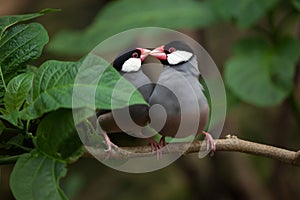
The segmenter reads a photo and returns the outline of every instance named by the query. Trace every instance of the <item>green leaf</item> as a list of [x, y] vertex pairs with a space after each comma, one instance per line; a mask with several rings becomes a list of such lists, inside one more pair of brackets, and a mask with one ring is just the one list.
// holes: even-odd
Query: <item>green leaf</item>
[[17, 161], [15, 165], [12, 173], [10, 177], [10, 186], [13, 194], [16, 199], [21, 200], [27, 200], [29, 199], [34, 200], [38, 200], [42, 199], [49, 200], [56, 199], [54, 200], [67, 199], [67, 198], [59, 186], [59, 180], [67, 174], [66, 164], [57, 161], [49, 158], [43, 155], [34, 152], [32, 153], [23, 154]]
[[39, 57], [41, 54], [43, 47], [48, 41], [48, 35], [46, 31], [42, 25], [37, 23], [33, 23], [25, 25], [23, 24], [14, 26], [8, 30], [4, 36], [0, 41], [0, 62], [2, 67], [2, 71], [5, 76], [8, 72], [12, 72], [18, 68], [21, 65]]
[[[143, 97], [137, 89], [128, 81], [122, 76], [111, 66], [105, 61], [101, 58], [93, 54], [89, 54], [84, 60], [81, 65], [79, 71], [76, 81], [76, 86], [73, 91], [73, 98], [73, 106], [74, 104], [78, 107], [86, 107], [87, 103], [92, 105], [88, 106], [94, 108], [93, 102], [98, 109], [115, 109], [124, 107], [129, 105], [138, 104], [147, 104]], [[95, 102], [91, 100], [86, 97], [95, 97]]]
[[81, 150], [82, 144], [75, 127], [73, 117], [72, 110], [66, 109], [60, 109], [60, 110], [47, 114], [42, 120], [39, 125], [37, 130], [37, 134], [35, 142], [36, 145], [39, 150], [48, 155], [57, 159], [63, 160], [67, 160], [79, 151]]
[[6, 30], [10, 27], [20, 22], [21, 22], [33, 19], [43, 15], [47, 13], [56, 12], [60, 10], [58, 9], [51, 9], [47, 8], [49, 9], [44, 9], [37, 13], [28, 14], [18, 15], [5, 16], [0, 18], [0, 39]]
[[[79, 108], [83, 107], [103, 109], [108, 109], [119, 108], [134, 104], [146, 104], [141, 94], [135, 89], [133, 85], [126, 80], [112, 67], [108, 65], [108, 63], [99, 57], [90, 55], [83, 61], [78, 62], [46, 61], [37, 71], [33, 81], [32, 94], [32, 98], [31, 102], [26, 109], [21, 112], [22, 118], [27, 120], [37, 118], [48, 112], [62, 108]], [[127, 96], [134, 90], [129, 102]], [[115, 86], [117, 83], [122, 86], [117, 88]], [[114, 101], [114, 105], [112, 105], [112, 97]], [[113, 96], [113, 93], [118, 95]]]
[[24, 73], [17, 76], [12, 79], [7, 86], [7, 91], [5, 94], [4, 99], [4, 103], [6, 110], [2, 111], [3, 115], [0, 116], [3, 120], [4, 119], [9, 122], [13, 125], [18, 127], [22, 129], [23, 128], [23, 124], [20, 120], [19, 111], [32, 87], [33, 73], [29, 72], [28, 73]]
[[[215, 16], [213, 12], [206, 4], [206, 2], [199, 2], [192, 0], [160, 0], [162, 1], [144, 0], [142, 3], [138, 0], [120, 0], [111, 2], [104, 7], [95, 19], [93, 23], [84, 31], [65, 31], [60, 33], [54, 37], [48, 47], [50, 51], [67, 54], [73, 54], [81, 55], [88, 52], [101, 42], [109, 37], [126, 30], [141, 27], [162, 27], [175, 29], [194, 28], [205, 27], [216, 22]], [[120, 49], [120, 41], [117, 45]], [[122, 44], [125, 41], [121, 41]]]
[[245, 39], [236, 44], [235, 49], [235, 55], [226, 63], [225, 76], [226, 83], [227, 83], [233, 93], [244, 101], [259, 106], [275, 106], [282, 102], [290, 93], [292, 89], [295, 70], [295, 65], [300, 55], [300, 45], [299, 41], [293, 38], [288, 38], [283, 38], [274, 48], [264, 40], [260, 39]]
[[212, 0], [208, 1], [210, 3], [211, 7], [220, 18], [224, 20], [229, 20], [234, 19], [239, 27], [244, 28], [245, 28], [249, 27], [255, 23], [279, 2], [279, 0], [270, 0], [266, 1], [256, 0]]
[[0, 115], [0, 119], [1, 118], [7, 121], [13, 125], [19, 127], [21, 129], [23, 129], [23, 124], [20, 120], [20, 115], [18, 110], [16, 110], [9, 112], [5, 110], [1, 113], [3, 113], [3, 115]]
[[[48, 35], [46, 31], [43, 26], [37, 23], [33, 23], [25, 25], [23, 24], [14, 26], [8, 29], [3, 36], [0, 41], [0, 64], [2, 76], [4, 77], [5, 85], [15, 76], [22, 70], [26, 69], [26, 63], [27, 63], [39, 57], [45, 44], [48, 42]], [[0, 86], [0, 96], [2, 96], [4, 91], [4, 84], [1, 79]]]
[[10, 112], [17, 110], [19, 110], [23, 104], [29, 92], [32, 87], [33, 75], [33, 73], [24, 73], [15, 77], [11, 80], [7, 86], [7, 92], [5, 93], [4, 100], [4, 104], [7, 111]]
[[272, 70], [271, 73], [271, 77], [273, 81], [276, 85], [277, 87], [287, 91], [290, 92], [294, 84], [295, 66], [298, 60], [299, 60], [300, 52], [300, 43], [297, 39], [289, 37], [285, 37], [279, 41], [275, 48], [276, 53], [277, 52], [276, 56], [273, 57], [271, 61]]
[[73, 62], [51, 61], [47, 61], [37, 69], [35, 76], [33, 80], [32, 93], [32, 97], [28, 100], [31, 102], [21, 113], [22, 119], [32, 119], [37, 118], [41, 116], [45, 113], [62, 108], [72, 108], [72, 94], [74, 82], [78, 69], [78, 64]]

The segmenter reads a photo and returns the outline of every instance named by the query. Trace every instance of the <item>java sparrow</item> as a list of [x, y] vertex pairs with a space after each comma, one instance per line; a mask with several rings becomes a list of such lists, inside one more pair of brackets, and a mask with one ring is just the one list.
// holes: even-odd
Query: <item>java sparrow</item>
[[[133, 132], [133, 134], [140, 132], [140, 128], [146, 125], [148, 121], [148, 105], [132, 105], [125, 108], [117, 109], [113, 111], [100, 111], [98, 119], [107, 147], [108, 147], [106, 151], [110, 154], [112, 147], [119, 148], [111, 142], [107, 134], [107, 133], [124, 132]], [[126, 79], [130, 82], [137, 88], [144, 98], [147, 103], [153, 90], [154, 86], [150, 79], [142, 72], [141, 67], [143, 62], [150, 52], [150, 50], [142, 48], [135, 48], [137, 49], [130, 50], [118, 56], [113, 62], [112, 66]], [[122, 117], [118, 122], [113, 113], [114, 112]], [[123, 123], [122, 127], [120, 128], [118, 123]], [[130, 116], [128, 116], [128, 112], [124, 112], [125, 110], [129, 111]], [[128, 119], [132, 119], [132, 121], [127, 121]]]
[[[182, 41], [174, 41], [156, 48], [149, 53], [151, 55], [159, 59], [163, 66], [163, 70], [159, 76], [157, 83], [149, 100], [150, 106], [159, 105], [163, 107], [164, 111], [158, 109], [150, 110], [149, 113], [151, 120], [150, 126], [162, 135], [160, 143], [162, 148], [165, 144], [165, 136], [178, 137], [186, 137], [192, 134], [196, 135], [201, 133], [205, 135], [208, 143], [207, 148], [211, 147], [212, 154], [216, 149], [215, 142], [210, 134], [204, 131], [204, 130], [209, 118], [209, 108], [206, 97], [203, 92], [203, 88], [199, 80], [200, 73], [198, 67], [196, 56], [192, 48]], [[184, 122], [185, 124], [182, 128], [179, 124]], [[163, 125], [161, 121], [164, 121], [164, 117], [166, 119]], [[181, 127], [181, 131], [178, 131]]]

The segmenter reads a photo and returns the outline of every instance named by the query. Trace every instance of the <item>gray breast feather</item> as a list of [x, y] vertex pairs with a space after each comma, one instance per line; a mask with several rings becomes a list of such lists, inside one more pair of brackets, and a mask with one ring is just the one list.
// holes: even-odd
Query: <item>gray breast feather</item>
[[[165, 66], [163, 71], [160, 76], [149, 101], [150, 106], [157, 104], [160, 104], [165, 110], [167, 114], [167, 118], [164, 126], [161, 130], [157, 130], [163, 135], [168, 136], [174, 136], [179, 128], [180, 122], [185, 124], [179, 134], [179, 137], [183, 137], [201, 132], [204, 128], [208, 120], [209, 114], [209, 107], [205, 96], [203, 93], [203, 88], [198, 79], [199, 71], [195, 67], [184, 64], [185, 65], [173, 66], [174, 67]], [[161, 121], [161, 112], [153, 113], [151, 116], [151, 121]], [[156, 129], [155, 123], [151, 126]], [[196, 130], [192, 128], [196, 126]], [[176, 137], [178, 137], [177, 133]]]
[[188, 75], [182, 73], [170, 67], [168, 67], [162, 72], [160, 76], [156, 86], [149, 100], [150, 105], [157, 104], [166, 105], [167, 107], [170, 105], [174, 105], [174, 108], [176, 108], [180, 102], [182, 107], [183, 105], [187, 110], [191, 109], [195, 106], [206, 107], [207, 103], [206, 98], [203, 93], [203, 88], [196, 76]]
[[146, 101], [148, 101], [152, 93], [154, 88], [154, 84], [152, 82], [142, 71], [142, 70], [137, 71], [139, 72], [135, 72], [127, 73], [123, 74], [123, 77], [133, 84], [139, 91], [143, 96]]

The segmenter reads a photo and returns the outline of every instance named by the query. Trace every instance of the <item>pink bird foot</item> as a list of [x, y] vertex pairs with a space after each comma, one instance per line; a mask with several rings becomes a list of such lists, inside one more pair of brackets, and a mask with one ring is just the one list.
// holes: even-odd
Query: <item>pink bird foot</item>
[[156, 156], [157, 160], [160, 160], [162, 157], [162, 149], [160, 149], [164, 146], [161, 145], [161, 140], [158, 142], [153, 139], [154, 138], [149, 138], [148, 141], [149, 139], [149, 143], [151, 147], [151, 152], [155, 152], [155, 150], [157, 154]]
[[162, 137], [159, 142], [158, 142], [151, 138], [147, 139], [149, 140], [150, 147], [151, 145], [151, 150], [152, 152], [156, 151], [157, 153], [157, 160], [160, 160], [161, 159], [163, 154], [162, 149], [167, 144], [165, 140], [165, 136], [162, 136]]
[[161, 148], [165, 146], [166, 146], [167, 142], [166, 144], [165, 136], [162, 136], [159, 142], [159, 144], [161, 147]]
[[117, 149], [118, 149], [118, 146], [113, 143], [112, 143], [107, 134], [105, 131], [102, 131], [102, 133], [104, 137], [105, 142], [107, 146], [107, 149], [105, 150], [107, 153], [107, 157], [106, 155], [105, 160], [109, 159], [112, 151], [114, 149], [112, 148]]
[[210, 133], [203, 131], [202, 130], [202, 134], [204, 134], [206, 139], [207, 145], [207, 152], [210, 148], [211, 151], [210, 156], [213, 156], [216, 150], [216, 143]]

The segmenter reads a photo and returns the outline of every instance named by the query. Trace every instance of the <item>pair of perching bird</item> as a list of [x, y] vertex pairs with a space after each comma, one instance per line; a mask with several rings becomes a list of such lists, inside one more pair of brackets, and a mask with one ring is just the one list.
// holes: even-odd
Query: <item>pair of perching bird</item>
[[[206, 97], [203, 92], [203, 88], [199, 80], [200, 73], [198, 67], [196, 57], [192, 48], [182, 41], [172, 41], [151, 51], [143, 48], [136, 48], [121, 55], [114, 60], [113, 67], [120, 72], [120, 74], [137, 88], [149, 105], [133, 105], [126, 108], [117, 110], [116, 113], [125, 109], [129, 111], [130, 116], [124, 116], [125, 122], [127, 117], [131, 117], [132, 121], [126, 122], [128, 126], [120, 128], [112, 112], [103, 113], [98, 117], [98, 121], [101, 127], [107, 147], [108, 155], [112, 151], [112, 147], [117, 148], [110, 140], [107, 133], [118, 132], [141, 132], [143, 126], [148, 125], [163, 136], [158, 143], [151, 139], [150, 143], [153, 150], [159, 151], [162, 147], [166, 145], [165, 136], [180, 138], [200, 134], [204, 134], [212, 152], [216, 150], [215, 142], [210, 134], [204, 131], [209, 118], [209, 108]], [[157, 83], [153, 84], [151, 80], [147, 77], [141, 69], [143, 62], [148, 55], [158, 58], [163, 65], [163, 70], [159, 76]], [[155, 108], [158, 105], [162, 106], [165, 110], [161, 110], [159, 106]], [[138, 135], [144, 133], [134, 133]]]

